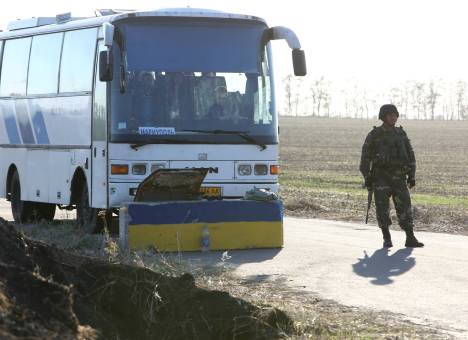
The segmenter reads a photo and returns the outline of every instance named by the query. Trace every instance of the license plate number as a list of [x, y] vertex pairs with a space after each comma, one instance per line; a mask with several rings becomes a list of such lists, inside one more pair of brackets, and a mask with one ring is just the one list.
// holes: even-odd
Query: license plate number
[[199, 192], [205, 196], [213, 197], [217, 197], [221, 196], [221, 188], [219, 187], [201, 187]]

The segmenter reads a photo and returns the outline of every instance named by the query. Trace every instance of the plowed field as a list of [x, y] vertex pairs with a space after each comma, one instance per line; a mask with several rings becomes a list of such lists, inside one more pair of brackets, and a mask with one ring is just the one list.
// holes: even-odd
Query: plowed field
[[[280, 122], [280, 132], [281, 196], [285, 201], [288, 214], [294, 215], [363, 222], [367, 205], [367, 191], [362, 188], [363, 181], [358, 169], [362, 145], [367, 134], [374, 125], [380, 125], [380, 121], [342, 119], [306, 118], [289, 118], [281, 117]], [[468, 121], [409, 121], [401, 120], [396, 125], [402, 124], [411, 140], [417, 159], [416, 187], [411, 191], [413, 201], [416, 229], [461, 234], [468, 234], [468, 181], [466, 173], [468, 162]], [[375, 223], [375, 214], [372, 208], [370, 216], [370, 223]]]

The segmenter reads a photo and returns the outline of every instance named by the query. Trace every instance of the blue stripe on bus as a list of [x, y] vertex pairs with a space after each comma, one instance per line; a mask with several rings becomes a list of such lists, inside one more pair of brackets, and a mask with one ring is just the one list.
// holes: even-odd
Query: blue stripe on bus
[[30, 121], [29, 117], [27, 101], [25, 100], [15, 100], [16, 115], [18, 119], [19, 127], [22, 139], [24, 144], [34, 144], [36, 143]]
[[234, 200], [227, 200], [223, 201], [196, 201], [153, 203], [129, 203], [128, 210], [131, 225], [150, 224], [173, 224], [196, 223], [237, 222], [251, 222], [262, 221], [266, 222], [277, 221], [282, 221], [282, 205], [281, 201], [262, 202], [256, 201]]
[[10, 144], [21, 144], [21, 140], [19, 134], [15, 116], [14, 111], [11, 105], [11, 101], [0, 101], [0, 110], [3, 116], [5, 126]]
[[44, 117], [39, 105], [38, 104], [35, 108], [33, 107], [34, 110], [32, 114], [32, 120], [33, 126], [37, 141], [38, 144], [50, 144], [49, 137], [48, 138], [47, 128], [44, 119]]

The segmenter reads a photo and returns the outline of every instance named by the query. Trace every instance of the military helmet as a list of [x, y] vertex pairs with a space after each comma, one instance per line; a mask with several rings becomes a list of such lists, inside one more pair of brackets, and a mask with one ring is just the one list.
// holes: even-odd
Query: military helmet
[[385, 116], [386, 115], [390, 113], [396, 113], [397, 117], [399, 117], [399, 113], [395, 105], [391, 104], [385, 104], [380, 107], [378, 119], [383, 120]]

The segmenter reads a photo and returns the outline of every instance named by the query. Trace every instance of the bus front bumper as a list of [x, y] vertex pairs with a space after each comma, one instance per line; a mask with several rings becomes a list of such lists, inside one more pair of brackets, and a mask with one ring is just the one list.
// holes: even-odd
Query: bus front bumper
[[[212, 192], [216, 191], [220, 192], [221, 197], [226, 198], [239, 198], [244, 196], [246, 192], [254, 187], [261, 189], [266, 189], [276, 193], [278, 193], [279, 185], [278, 183], [268, 183], [264, 182], [250, 183], [223, 183], [215, 182], [217, 183], [204, 182], [201, 187], [207, 187]], [[132, 202], [139, 184], [138, 182], [109, 182], [109, 204], [111, 208], [119, 208], [123, 202]]]

